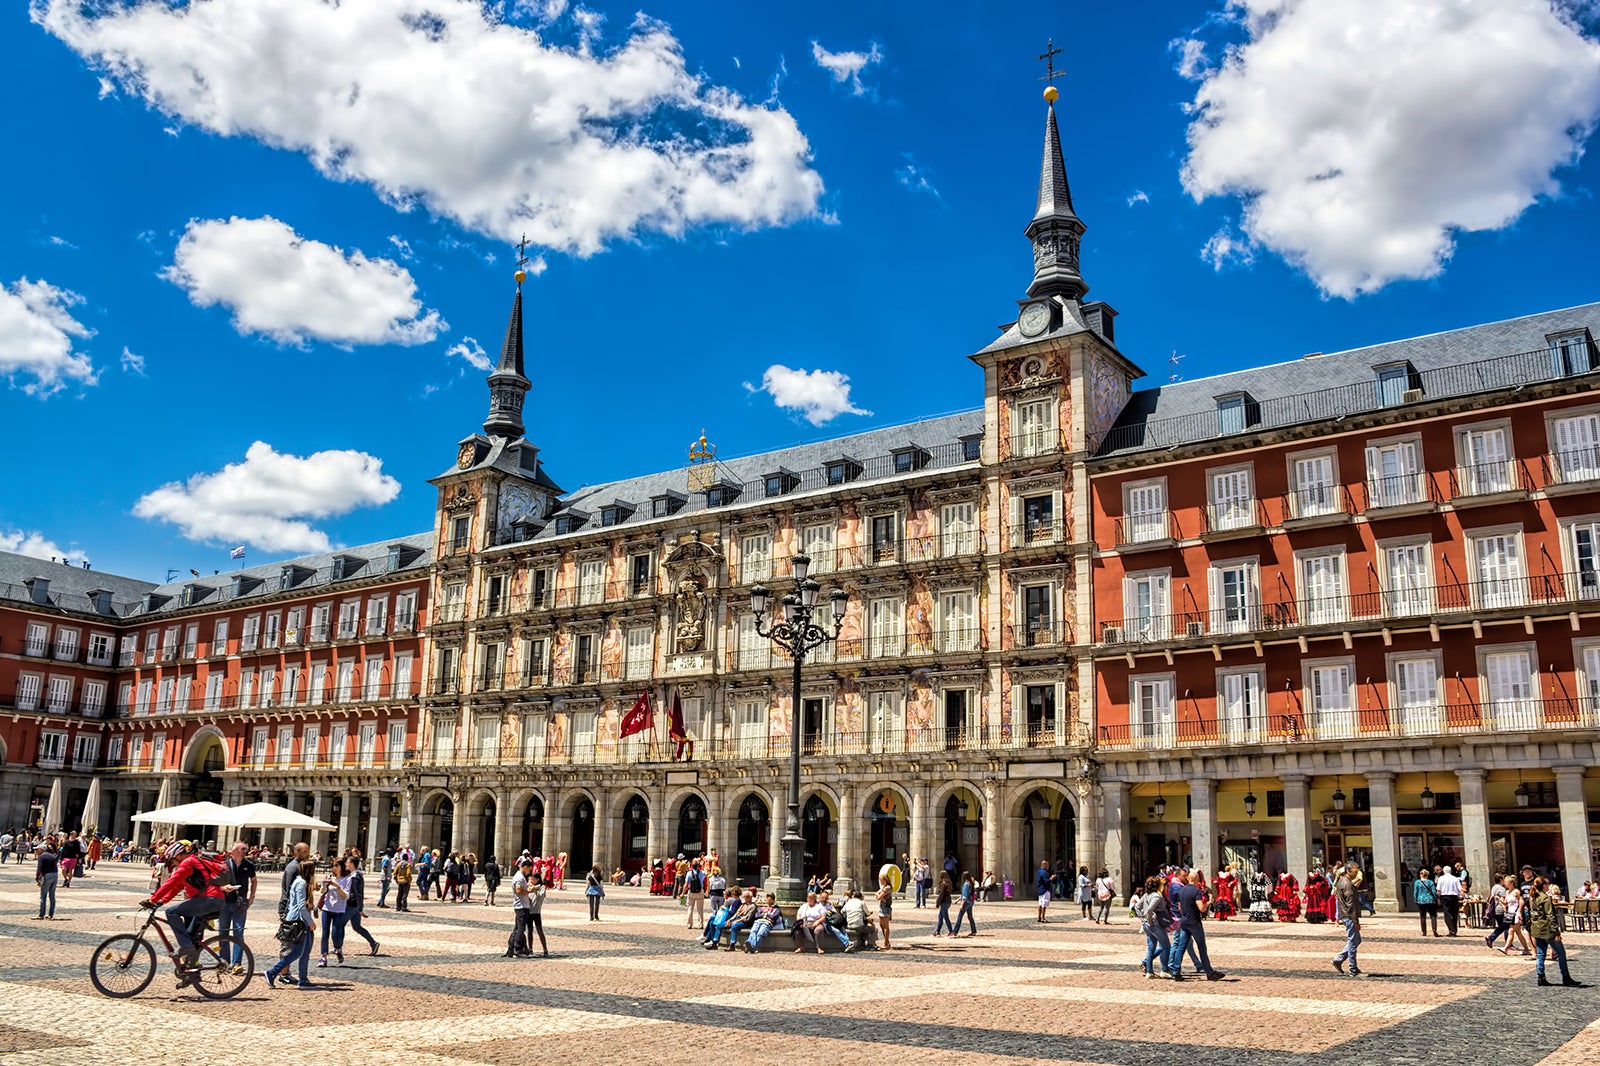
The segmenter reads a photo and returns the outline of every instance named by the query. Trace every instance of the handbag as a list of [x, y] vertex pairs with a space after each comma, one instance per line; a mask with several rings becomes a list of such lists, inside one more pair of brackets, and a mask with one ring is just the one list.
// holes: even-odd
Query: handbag
[[282, 919], [274, 936], [278, 941], [287, 945], [296, 943], [305, 935], [309, 927], [302, 919]]

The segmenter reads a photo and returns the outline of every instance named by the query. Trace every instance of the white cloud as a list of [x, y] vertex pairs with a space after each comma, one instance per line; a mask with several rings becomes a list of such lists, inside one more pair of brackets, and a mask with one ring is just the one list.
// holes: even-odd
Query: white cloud
[[124, 371], [134, 373], [142, 377], [146, 375], [146, 361], [144, 357], [132, 352], [126, 345], [122, 350], [121, 361], [121, 366]]
[[1138, 204], [1144, 203], [1148, 203], [1150, 198], [1145, 191], [1136, 189], [1133, 193], [1126, 198], [1126, 204], [1130, 208]]
[[259, 440], [251, 445], [243, 462], [230, 464], [217, 472], [195, 474], [185, 481], [168, 483], [138, 499], [133, 511], [136, 516], [173, 523], [189, 540], [230, 545], [246, 543], [269, 552], [313, 552], [330, 548], [329, 536], [307, 521], [345, 514], [359, 507], [385, 505], [401, 491], [399, 481], [382, 473], [382, 460], [355, 450], [328, 450], [301, 457], [278, 452]]
[[0, 529], [0, 550], [41, 559], [52, 559], [73, 565], [80, 565], [87, 560], [87, 555], [80, 548], [64, 549], [38, 531]]
[[917, 164], [911, 154], [905, 153], [906, 164], [895, 171], [897, 180], [906, 188], [914, 192], [926, 192], [942, 202], [942, 197], [939, 190], [933, 183], [927, 169]]
[[870, 416], [873, 412], [855, 407], [850, 400], [850, 388], [848, 376], [836, 371], [792, 369], [775, 363], [765, 370], [759, 390], [747, 382], [744, 387], [751, 392], [765, 392], [771, 396], [776, 406], [797, 412], [813, 425], [820, 426], [843, 414]]
[[1249, 241], [1274, 251], [1305, 271], [1326, 294], [1349, 297], [1379, 289], [1394, 280], [1434, 277], [1454, 251], [1455, 233], [1501, 229], [1537, 200], [1560, 191], [1552, 171], [1575, 162], [1600, 113], [1600, 43], [1585, 37], [1550, 0], [1345, 0], [1337, 4], [1297, 0], [1230, 0], [1247, 40], [1233, 47], [1197, 90], [1182, 183], [1194, 199], [1237, 195], [1244, 203], [1242, 228]]
[[1213, 71], [1206, 50], [1206, 43], [1198, 38], [1177, 39], [1169, 43], [1169, 49], [1178, 52], [1178, 60], [1177, 71], [1181, 77], [1190, 80], [1201, 80]]
[[1222, 227], [1207, 240], [1200, 253], [1201, 258], [1212, 265], [1215, 270], [1220, 271], [1225, 267], [1231, 265], [1247, 266], [1254, 262], [1255, 248], [1249, 238], [1239, 233], [1232, 227], [1231, 220], [1227, 220]]
[[74, 350], [76, 340], [90, 337], [95, 332], [76, 320], [69, 309], [83, 301], [76, 293], [24, 277], [6, 287], [0, 285], [0, 374], [28, 394], [42, 397], [51, 395], [74, 381], [86, 386], [97, 384], [99, 377], [88, 356]]
[[882, 62], [883, 56], [876, 42], [872, 43], [868, 52], [847, 51], [835, 53], [829, 51], [813, 39], [812, 44], [813, 58], [818, 65], [829, 72], [835, 82], [850, 85], [852, 94], [858, 96], [867, 95], [869, 91], [862, 81], [860, 75], [866, 66]]
[[67, 239], [56, 235], [49, 235], [48, 242], [52, 245], [58, 247], [64, 247], [76, 250], [77, 246]]
[[173, 263], [162, 275], [186, 290], [196, 306], [224, 305], [233, 311], [233, 324], [240, 333], [262, 333], [288, 345], [314, 339], [341, 345], [393, 343], [407, 345], [429, 342], [447, 327], [434, 309], [423, 314], [414, 279], [407, 270], [388, 259], [368, 259], [360, 250], [347, 254], [338, 248], [297, 235], [289, 225], [269, 216], [255, 219], [191, 220], [179, 242]]
[[609, 241], [651, 231], [679, 236], [693, 226], [718, 225], [752, 229], [812, 216], [824, 186], [810, 166], [810, 146], [789, 112], [752, 103], [688, 70], [678, 40], [659, 22], [635, 21], [621, 47], [603, 55], [590, 54], [602, 17], [581, 7], [568, 12], [583, 42], [575, 49], [546, 43], [536, 31], [498, 19], [477, 0], [343, 0], [338, 4], [283, 0], [219, 0], [178, 6], [161, 0], [85, 5], [76, 0], [32, 0], [32, 17], [123, 87], [179, 120], [221, 135], [246, 136], [305, 155], [329, 178], [366, 182], [401, 210], [418, 204], [484, 234], [512, 242], [525, 231], [536, 245], [589, 256]]
[[389, 235], [387, 239], [402, 259], [409, 261], [415, 258], [412, 247], [409, 242], [397, 235]]
[[473, 337], [463, 337], [461, 342], [448, 348], [446, 353], [447, 357], [459, 357], [464, 360], [475, 369], [485, 372], [492, 370], [495, 364], [489, 357], [481, 345]]

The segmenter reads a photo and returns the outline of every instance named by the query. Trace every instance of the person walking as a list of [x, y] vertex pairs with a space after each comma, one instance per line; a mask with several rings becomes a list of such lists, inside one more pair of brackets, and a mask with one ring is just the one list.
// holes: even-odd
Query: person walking
[[1076, 880], [1076, 900], [1080, 905], [1082, 918], [1093, 921], [1094, 892], [1093, 882], [1089, 875], [1088, 866], [1080, 866]]
[[931, 882], [931, 868], [926, 858], [921, 858], [916, 861], [911, 875], [914, 883], [915, 893], [915, 908], [922, 908], [926, 906], [928, 893]]
[[1331, 961], [1335, 970], [1352, 977], [1363, 976], [1357, 961], [1357, 950], [1361, 942], [1360, 924], [1361, 908], [1355, 876], [1357, 868], [1353, 861], [1346, 863], [1335, 882], [1333, 892], [1337, 906], [1337, 912], [1346, 932], [1346, 945]]
[[494, 855], [490, 855], [482, 868], [485, 894], [484, 906], [495, 906], [495, 896], [502, 879], [502, 873]]
[[380, 875], [380, 895], [377, 905], [377, 909], [388, 909], [387, 898], [391, 887], [396, 857], [392, 849], [385, 849], [378, 859], [378, 867]]
[[1191, 947], [1198, 953], [1198, 966], [1209, 981], [1221, 980], [1226, 974], [1215, 969], [1209, 960], [1203, 926], [1203, 918], [1207, 905], [1205, 894], [1195, 885], [1181, 882], [1172, 893], [1168, 903], [1176, 908], [1179, 918], [1177, 936], [1173, 939], [1168, 959], [1168, 971], [1173, 980], [1183, 980], [1181, 969], [1184, 952]]
[[1505, 917], [1510, 930], [1501, 949], [1502, 953], [1509, 955], [1513, 941], [1521, 945], [1521, 954], [1524, 958], [1533, 954], [1533, 945], [1530, 938], [1530, 929], [1532, 914], [1531, 902], [1516, 885], [1515, 880], [1508, 875], [1505, 882], [1507, 888]]
[[321, 950], [317, 966], [326, 967], [329, 944], [331, 936], [337, 962], [343, 963], [344, 926], [346, 919], [350, 880], [343, 859], [336, 859], [323, 883], [318, 908], [322, 913]]
[[231, 963], [234, 973], [243, 973], [244, 931], [249, 909], [256, 897], [258, 879], [256, 865], [248, 855], [249, 847], [244, 841], [238, 841], [232, 846], [224, 863], [224, 868], [234, 888], [226, 893], [222, 912], [218, 925], [219, 932], [232, 940]]
[[[1486, 946], [1493, 949], [1495, 940], [1505, 935], [1507, 946], [1511, 941], [1510, 931], [1512, 924], [1509, 895], [1514, 892], [1521, 896], [1516, 887], [1515, 879], [1509, 874], [1492, 884], [1489, 898], [1486, 902], [1485, 918], [1493, 923], [1492, 931], [1485, 937]], [[1504, 955], [1505, 946], [1499, 949]]]
[[1171, 952], [1171, 944], [1168, 931], [1172, 918], [1172, 912], [1160, 877], [1152, 876], [1146, 879], [1137, 911], [1142, 930], [1146, 936], [1147, 951], [1140, 968], [1148, 979], [1166, 973], [1166, 961]]
[[935, 905], [937, 910], [936, 921], [935, 937], [944, 936], [947, 928], [953, 937], [954, 927], [950, 920], [950, 910], [953, 888], [947, 875], [941, 875], [935, 894]]
[[393, 878], [396, 888], [396, 903], [394, 909], [398, 912], [409, 912], [408, 903], [414, 876], [414, 867], [409, 856], [402, 854], [397, 856], [393, 866]]
[[293, 982], [300, 990], [313, 987], [308, 979], [308, 963], [316, 927], [315, 911], [309, 904], [310, 883], [314, 873], [314, 864], [308, 859], [301, 861], [291, 860], [286, 864], [285, 875], [290, 883], [278, 935], [283, 946], [279, 960], [262, 973], [270, 989], [275, 988], [276, 982], [290, 966], [298, 962], [299, 972], [298, 981]]
[[706, 875], [700, 859], [696, 859], [685, 873], [683, 893], [686, 900], [686, 928], [703, 930], [705, 923]]
[[1439, 936], [1438, 927], [1439, 906], [1436, 886], [1429, 868], [1424, 867], [1413, 883], [1412, 890], [1413, 899], [1418, 909], [1422, 936], [1429, 935], [1430, 919], [1434, 938]]
[[352, 860], [347, 864], [349, 884], [349, 894], [346, 905], [346, 928], [354, 931], [368, 942], [370, 956], [376, 956], [379, 952], [379, 944], [363, 925], [365, 888], [364, 875], [358, 860]]
[[[882, 935], [884, 950], [891, 950], [890, 935], [890, 928], [892, 917], [893, 889], [888, 875], [880, 871], [879, 886], [876, 896], [878, 924]], [[773, 897], [769, 893], [769, 902]]]
[[1561, 935], [1560, 922], [1550, 890], [1550, 883], [1544, 876], [1536, 876], [1532, 882], [1531, 929], [1536, 949], [1535, 963], [1536, 985], [1551, 986], [1545, 975], [1546, 954], [1553, 954], [1562, 977], [1561, 985], [1568, 987], [1586, 987], [1571, 976]]
[[1111, 877], [1106, 869], [1102, 868], [1098, 873], [1093, 885], [1095, 898], [1098, 908], [1094, 921], [1098, 924], [1109, 924], [1109, 915], [1112, 901], [1116, 891], [1115, 881]]
[[599, 921], [600, 903], [605, 894], [604, 889], [602, 868], [595, 864], [587, 875], [585, 893], [588, 903], [590, 921]]
[[1044, 925], [1047, 920], [1046, 915], [1052, 896], [1052, 877], [1048, 860], [1041, 860], [1040, 864], [1035, 876], [1035, 882], [1037, 901], [1037, 922]]
[[36, 861], [36, 881], [40, 894], [39, 913], [36, 920], [53, 920], [56, 903], [56, 892], [59, 875], [59, 858], [53, 838], [47, 838], [43, 846], [35, 853]]
[[1462, 887], [1462, 881], [1447, 864], [1441, 870], [1435, 882], [1436, 889], [1444, 916], [1449, 937], [1457, 937]]

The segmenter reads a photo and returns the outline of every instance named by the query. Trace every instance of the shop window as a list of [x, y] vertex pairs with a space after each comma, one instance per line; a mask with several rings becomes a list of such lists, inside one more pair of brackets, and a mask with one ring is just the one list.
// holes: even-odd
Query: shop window
[[1284, 790], [1270, 790], [1266, 791], [1266, 816], [1270, 818], [1277, 817], [1285, 817]]
[[1351, 805], [1353, 811], [1371, 811], [1370, 790], [1365, 787], [1357, 787], [1352, 790]]

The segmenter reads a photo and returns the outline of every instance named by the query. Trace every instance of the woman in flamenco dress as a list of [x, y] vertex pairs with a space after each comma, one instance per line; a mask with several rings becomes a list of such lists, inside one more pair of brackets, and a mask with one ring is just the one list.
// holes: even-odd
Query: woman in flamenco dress
[[1300, 916], [1301, 904], [1298, 881], [1293, 874], [1286, 871], [1279, 875], [1277, 887], [1273, 900], [1278, 921], [1293, 922]]
[[1237, 889], [1237, 879], [1233, 871], [1233, 866], [1229, 863], [1216, 877], [1214, 883], [1215, 898], [1212, 907], [1213, 916], [1219, 920], [1226, 920], [1237, 913], [1236, 895]]
[[1249, 920], [1253, 922], [1273, 922], [1275, 917], [1273, 905], [1270, 900], [1272, 888], [1270, 879], [1264, 871], [1256, 871], [1251, 877], [1249, 883], [1250, 906], [1249, 911]]
[[1331, 897], [1331, 884], [1327, 876], [1320, 867], [1314, 867], [1309, 873], [1304, 890], [1305, 916], [1308, 923], [1317, 924], [1327, 921], [1329, 917], [1328, 909]]

